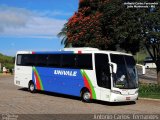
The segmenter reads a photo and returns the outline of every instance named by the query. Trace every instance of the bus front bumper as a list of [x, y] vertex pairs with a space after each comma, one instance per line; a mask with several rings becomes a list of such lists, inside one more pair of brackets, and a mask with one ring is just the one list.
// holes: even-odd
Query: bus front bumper
[[125, 95], [113, 93], [111, 93], [110, 102], [121, 102], [132, 101], [136, 101], [138, 97], [138, 93], [130, 95]]

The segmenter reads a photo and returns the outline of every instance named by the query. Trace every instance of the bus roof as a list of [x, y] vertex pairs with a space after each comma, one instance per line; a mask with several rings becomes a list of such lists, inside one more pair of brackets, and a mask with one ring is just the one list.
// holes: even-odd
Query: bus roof
[[103, 53], [116, 54], [120, 54], [132, 56], [132, 55], [127, 53], [115, 51], [105, 50], [99, 50], [98, 48], [86, 47], [79, 47], [75, 48], [65, 48], [61, 50], [57, 51], [59, 50], [55, 51], [18, 51], [17, 54], [32, 54], [36, 53], [39, 54], [37, 53], [46, 54], [61, 53], [79, 53], [83, 52], [88, 53], [86, 52], [91, 53]]
[[75, 48], [65, 48], [61, 50], [63, 51], [98, 51], [99, 49], [98, 48], [86, 47], [79, 47]]

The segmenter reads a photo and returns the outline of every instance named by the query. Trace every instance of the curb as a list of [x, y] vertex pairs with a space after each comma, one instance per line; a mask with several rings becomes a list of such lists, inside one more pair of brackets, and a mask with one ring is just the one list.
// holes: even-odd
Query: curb
[[147, 100], [156, 101], [160, 101], [160, 99], [158, 99], [146, 98], [139, 97], [138, 99], [143, 100]]

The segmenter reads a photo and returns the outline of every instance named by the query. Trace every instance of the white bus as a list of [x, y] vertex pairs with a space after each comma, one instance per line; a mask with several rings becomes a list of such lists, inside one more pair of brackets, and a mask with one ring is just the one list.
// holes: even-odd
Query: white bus
[[88, 102], [92, 99], [111, 102], [115, 102], [134, 101], [138, 98], [138, 77], [134, 59], [132, 55], [124, 53], [112, 51], [104, 51], [94, 48], [67, 48], [60, 51], [46, 52], [21, 51], [17, 52], [15, 64], [15, 73], [14, 84], [19, 86], [28, 88], [32, 93], [36, 90], [40, 90], [58, 93], [81, 97], [83, 101]]

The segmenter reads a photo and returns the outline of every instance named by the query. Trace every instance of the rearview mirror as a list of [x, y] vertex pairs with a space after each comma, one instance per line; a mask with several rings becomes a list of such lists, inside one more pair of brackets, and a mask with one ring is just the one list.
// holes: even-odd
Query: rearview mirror
[[117, 72], [117, 65], [118, 64], [111, 62], [109, 63], [112, 69], [112, 72], [115, 73]]

